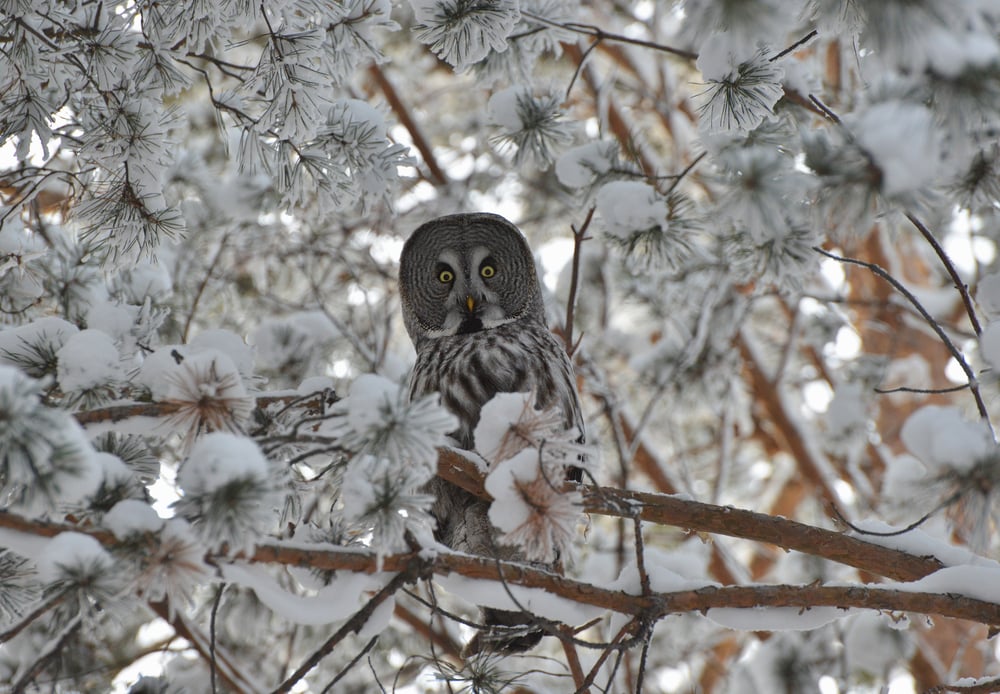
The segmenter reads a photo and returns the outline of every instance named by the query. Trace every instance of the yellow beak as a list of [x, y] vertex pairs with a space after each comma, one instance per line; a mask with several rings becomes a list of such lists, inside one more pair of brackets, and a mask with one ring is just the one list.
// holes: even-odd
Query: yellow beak
[[467, 296], [466, 302], [469, 312], [473, 311], [475, 306], [475, 302], [472, 296]]

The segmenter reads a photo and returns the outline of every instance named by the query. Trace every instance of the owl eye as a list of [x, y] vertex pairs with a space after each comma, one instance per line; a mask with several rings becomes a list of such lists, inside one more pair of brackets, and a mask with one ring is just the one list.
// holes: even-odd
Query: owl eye
[[451, 283], [454, 279], [454, 273], [448, 269], [444, 268], [439, 270], [438, 278], [441, 282], [446, 284]]
[[494, 266], [490, 264], [483, 264], [480, 269], [480, 273], [482, 277], [487, 279], [492, 278], [496, 274], [496, 270]]

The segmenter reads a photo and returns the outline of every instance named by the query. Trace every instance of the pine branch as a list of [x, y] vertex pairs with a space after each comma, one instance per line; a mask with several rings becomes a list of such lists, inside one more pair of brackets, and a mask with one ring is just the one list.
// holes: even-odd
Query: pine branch
[[[600, 487], [580, 486], [585, 512], [624, 518], [637, 517], [644, 521], [684, 528], [692, 531], [713, 533], [762, 542], [820, 557], [895, 580], [917, 580], [945, 566], [934, 557], [923, 557], [870, 543], [844, 534], [765, 514], [665, 495]], [[481, 478], [473, 462], [452, 449], [441, 449], [438, 472], [441, 477], [484, 499], [490, 498], [481, 487]]]

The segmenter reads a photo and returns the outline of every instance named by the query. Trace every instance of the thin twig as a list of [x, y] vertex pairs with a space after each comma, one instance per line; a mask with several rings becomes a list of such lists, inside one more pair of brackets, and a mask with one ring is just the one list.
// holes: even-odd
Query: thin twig
[[678, 49], [667, 45], [607, 32], [597, 26], [585, 24], [556, 22], [521, 8], [521, 16], [544, 25], [558, 28], [575, 33], [590, 36], [599, 41], [610, 41], [628, 44], [663, 52], [692, 61], [697, 60], [698, 54], [694, 52], [682, 49]]
[[226, 248], [229, 237], [228, 231], [220, 240], [218, 249], [208, 265], [204, 276], [198, 286], [194, 297], [190, 311], [187, 316], [182, 332], [182, 343], [187, 343], [190, 329], [199, 305], [201, 299], [209, 282], [219, 263], [222, 254]]
[[888, 389], [883, 389], [877, 387], [873, 389], [875, 393], [882, 394], [889, 394], [901, 392], [920, 394], [943, 394], [961, 391], [969, 388], [969, 384], [967, 383], [951, 387], [943, 388], [933, 388], [927, 389], [902, 386]]
[[673, 176], [674, 180], [671, 185], [667, 190], [665, 194], [668, 196], [677, 188], [680, 183], [697, 165], [707, 155], [707, 151], [703, 151], [692, 160], [680, 173], [675, 176]]
[[577, 229], [576, 225], [570, 225], [573, 232], [574, 251], [572, 258], [570, 286], [566, 310], [565, 333], [564, 337], [567, 353], [572, 357], [574, 350], [573, 334], [576, 299], [579, 283], [580, 262], [583, 242], [586, 238], [586, 233], [597, 208], [592, 206], [589, 210], [581, 227]]
[[800, 39], [770, 58], [768, 62], [774, 62], [778, 60], [802, 46], [818, 35], [818, 31], [814, 29]]
[[840, 124], [842, 119], [831, 109], [826, 105], [817, 97], [813, 94], [809, 94], [808, 97], [809, 101], [824, 115], [829, 119], [835, 123]]
[[577, 63], [565, 93], [564, 101], [568, 102], [572, 89], [584, 68], [586, 60], [593, 51], [599, 46], [602, 39], [598, 38], [593, 41], [583, 53]]
[[364, 656], [373, 648], [378, 641], [379, 636], [375, 634], [368, 642], [360, 652], [332, 679], [322, 691], [325, 694], [332, 691], [334, 685], [346, 675], [360, 660]]
[[876, 264], [856, 259], [839, 256], [814, 246], [814, 250], [825, 256], [842, 263], [858, 265], [866, 268], [890, 284], [910, 302], [934, 331], [964, 372], [968, 380], [969, 388], [976, 402], [980, 416], [989, 429], [991, 436], [994, 436], [993, 428], [989, 418], [989, 414], [981, 395], [976, 375], [961, 352], [940, 325], [927, 311], [914, 294], [888, 272]]
[[912, 214], [908, 212], [904, 215], [920, 232], [925, 239], [932, 247], [944, 266], [960, 294], [968, 316], [976, 336], [980, 336], [983, 331], [978, 320], [968, 288], [958, 273], [957, 269], [946, 252], [928, 228], [917, 218]]
[[636, 683], [635, 690], [636, 694], [641, 694], [643, 686], [649, 648], [652, 638], [652, 631], [650, 630], [643, 644], [641, 651], [639, 667], [636, 679]]
[[217, 666], [216, 655], [217, 617], [222, 595], [226, 587], [226, 583], [222, 582], [218, 587], [213, 602], [210, 616], [209, 635], [209, 659], [211, 690], [213, 694], [217, 694]]

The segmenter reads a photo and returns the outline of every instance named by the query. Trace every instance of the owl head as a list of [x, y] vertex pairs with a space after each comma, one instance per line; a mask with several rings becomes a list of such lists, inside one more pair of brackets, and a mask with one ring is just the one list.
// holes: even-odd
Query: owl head
[[539, 320], [543, 318], [543, 304], [533, 256], [524, 237], [514, 225], [499, 215], [483, 213], [449, 215], [432, 220], [419, 227], [404, 244], [400, 260], [399, 283], [405, 327], [415, 343], [426, 339], [488, 330], [503, 324], [524, 319]]

